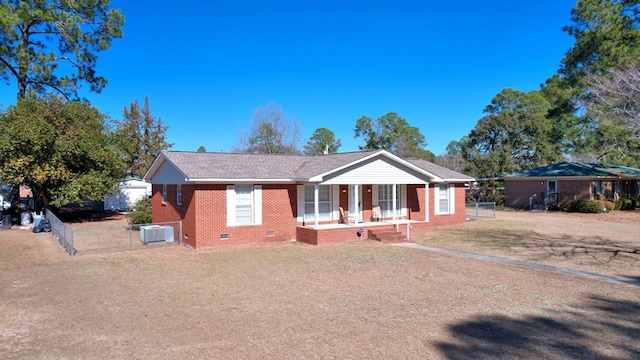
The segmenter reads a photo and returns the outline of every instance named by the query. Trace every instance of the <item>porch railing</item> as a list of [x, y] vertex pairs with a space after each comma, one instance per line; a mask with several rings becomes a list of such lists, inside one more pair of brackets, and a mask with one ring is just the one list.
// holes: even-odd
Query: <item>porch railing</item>
[[399, 228], [400, 223], [398, 222], [398, 218], [401, 218], [405, 223], [407, 227], [406, 234], [407, 232], [407, 240], [410, 240], [410, 230], [412, 227], [411, 225], [407, 220], [400, 212], [396, 210], [396, 219], [394, 225], [396, 231], [400, 231]]

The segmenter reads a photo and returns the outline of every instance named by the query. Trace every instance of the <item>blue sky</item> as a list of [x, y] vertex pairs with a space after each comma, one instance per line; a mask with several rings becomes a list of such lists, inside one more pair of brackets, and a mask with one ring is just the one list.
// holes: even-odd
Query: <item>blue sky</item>
[[[501, 89], [510, 88], [526, 91], [535, 90], [558, 69], [561, 58], [573, 44], [573, 39], [560, 29], [569, 23], [574, 0], [515, 1], [511, 0], [409, 1], [290, 0], [258, 1], [226, 0], [200, 1], [184, 0], [179, 7], [175, 1], [147, 1], [111, 0], [112, 7], [120, 8], [126, 19], [123, 38], [114, 41], [110, 50], [100, 54], [97, 71], [110, 82], [100, 94], [82, 92], [96, 107], [113, 118], [121, 119], [123, 107], [148, 95], [151, 112], [169, 126], [167, 134], [174, 150], [195, 150], [202, 145], [209, 151], [231, 151], [241, 131], [248, 128], [254, 109], [270, 102], [280, 105], [287, 115], [299, 118], [304, 143], [318, 127], [330, 128], [342, 142], [339, 152], [356, 151], [361, 140], [353, 138], [355, 122], [362, 114], [374, 118], [395, 111], [425, 135], [429, 150], [437, 155], [443, 153], [448, 143], [466, 136], [482, 116], [482, 110]], [[15, 85], [0, 85], [0, 103], [7, 105], [15, 102]]]

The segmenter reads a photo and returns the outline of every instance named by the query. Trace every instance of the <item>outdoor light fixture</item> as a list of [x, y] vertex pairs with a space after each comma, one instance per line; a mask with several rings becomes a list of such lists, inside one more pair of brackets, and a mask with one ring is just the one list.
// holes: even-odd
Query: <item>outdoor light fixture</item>
[[345, 193], [346, 193], [347, 189], [346, 191], [346, 187], [342, 187], [342, 192]]
[[367, 188], [367, 192], [369, 192], [370, 194], [371, 190], [371, 186], [368, 186]]

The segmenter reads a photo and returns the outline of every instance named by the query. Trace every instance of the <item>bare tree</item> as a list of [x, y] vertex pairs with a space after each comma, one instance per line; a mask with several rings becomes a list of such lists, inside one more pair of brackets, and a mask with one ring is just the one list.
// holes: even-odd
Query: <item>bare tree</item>
[[640, 63], [633, 63], [627, 67], [611, 69], [606, 73], [601, 75], [590, 75], [587, 80], [589, 91], [589, 96], [587, 102], [587, 110], [598, 117], [598, 119], [606, 124], [619, 126], [627, 130], [633, 138], [640, 138]]
[[260, 106], [254, 111], [249, 129], [240, 134], [238, 143], [235, 147], [235, 151], [240, 152], [270, 154], [300, 154], [299, 145], [300, 131], [299, 120], [294, 117], [290, 117], [285, 115], [282, 107], [271, 102], [263, 106]]

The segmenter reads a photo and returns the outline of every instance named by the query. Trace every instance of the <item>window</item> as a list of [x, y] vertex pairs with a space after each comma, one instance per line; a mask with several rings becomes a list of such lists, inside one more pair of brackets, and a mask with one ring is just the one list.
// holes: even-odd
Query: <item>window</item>
[[444, 185], [439, 186], [439, 198], [438, 196], [439, 201], [438, 205], [439, 209], [439, 213], [443, 213], [445, 214], [449, 213], [449, 191], [448, 186]]
[[162, 186], [162, 202], [165, 203], [167, 202], [167, 186], [168, 185], [164, 184]]
[[182, 205], [182, 189], [181, 184], [178, 184], [176, 190], [176, 204], [178, 205]]
[[603, 186], [603, 182], [601, 181], [593, 181], [593, 192], [595, 196], [598, 196], [602, 194]]
[[235, 188], [235, 209], [236, 225], [248, 225], [253, 223], [253, 197], [252, 190], [253, 190], [251, 185], [236, 185]]
[[262, 205], [261, 201], [262, 185], [244, 185], [231, 185], [227, 186], [226, 196], [227, 204], [227, 226], [246, 225], [259, 225], [262, 221]]
[[[378, 185], [378, 204], [381, 209], [383, 217], [393, 217], [393, 185]], [[400, 186], [396, 184], [396, 210], [400, 211]]]
[[[327, 185], [320, 185], [318, 191], [319, 220], [331, 220], [331, 186]], [[314, 185], [304, 185], [304, 221], [315, 220], [314, 197]]]
[[455, 186], [452, 184], [448, 184], [444, 183], [435, 185], [434, 192], [435, 197], [434, 202], [435, 207], [434, 212], [436, 214], [454, 214], [455, 210], [455, 202], [454, 198], [455, 192]]

